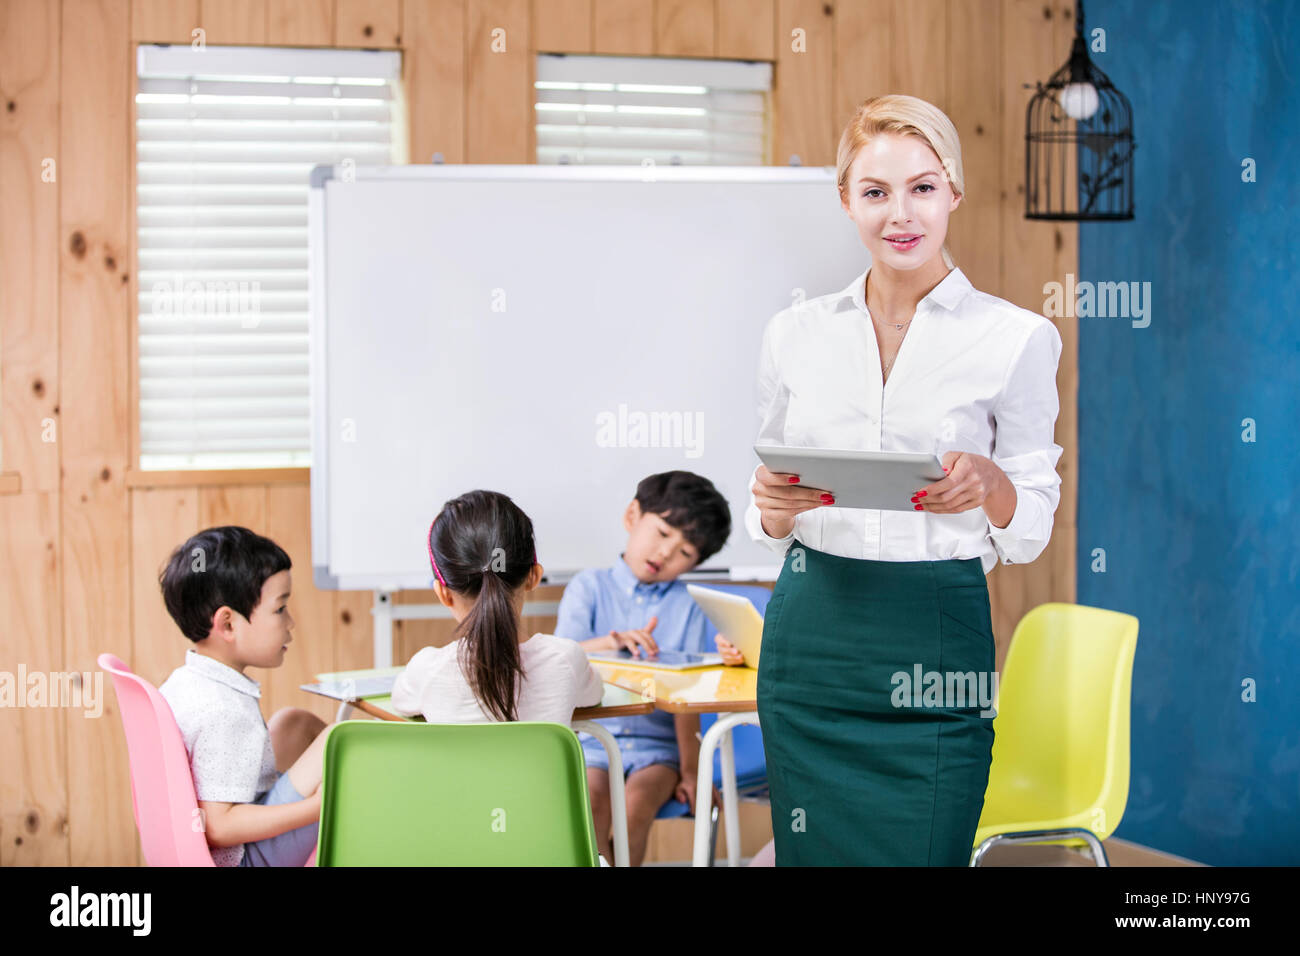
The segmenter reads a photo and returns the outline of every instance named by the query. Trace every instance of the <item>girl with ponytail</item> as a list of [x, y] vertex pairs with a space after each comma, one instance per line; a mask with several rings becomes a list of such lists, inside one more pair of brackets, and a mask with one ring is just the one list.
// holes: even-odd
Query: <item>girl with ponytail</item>
[[548, 634], [522, 635], [521, 618], [525, 593], [537, 587], [544, 571], [537, 561], [531, 520], [508, 496], [478, 489], [447, 502], [430, 527], [427, 542], [438, 600], [451, 611], [458, 623], [449, 645], [424, 648], [415, 654], [395, 682], [392, 695], [393, 709], [406, 716], [422, 714], [427, 722], [454, 723], [512, 721], [547, 721], [569, 724], [574, 708], [599, 704], [604, 684], [577, 643]]

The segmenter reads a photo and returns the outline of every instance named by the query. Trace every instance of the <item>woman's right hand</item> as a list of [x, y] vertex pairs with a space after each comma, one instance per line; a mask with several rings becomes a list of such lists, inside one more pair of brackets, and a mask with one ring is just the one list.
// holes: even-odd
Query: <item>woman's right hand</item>
[[752, 489], [755, 499], [755, 503], [760, 511], [762, 528], [772, 538], [782, 538], [794, 531], [796, 515], [824, 505], [833, 504], [834, 498], [824, 490], [802, 486], [797, 483], [797, 476], [786, 473], [773, 473], [760, 463]]

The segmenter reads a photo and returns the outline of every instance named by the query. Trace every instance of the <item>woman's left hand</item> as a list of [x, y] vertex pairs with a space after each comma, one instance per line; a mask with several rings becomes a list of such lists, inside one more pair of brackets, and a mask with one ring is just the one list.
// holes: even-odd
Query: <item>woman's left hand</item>
[[942, 464], [948, 472], [947, 476], [917, 491], [911, 499], [915, 509], [937, 514], [960, 513], [982, 506], [995, 527], [1004, 528], [1009, 524], [1015, 510], [1017, 497], [1014, 485], [1002, 470], [990, 458], [972, 453], [949, 451], [942, 456]]

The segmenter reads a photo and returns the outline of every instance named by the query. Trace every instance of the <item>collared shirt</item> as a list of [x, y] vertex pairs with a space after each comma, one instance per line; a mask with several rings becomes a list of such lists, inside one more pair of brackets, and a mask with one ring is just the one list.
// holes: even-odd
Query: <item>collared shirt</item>
[[760, 428], [758, 442], [793, 446], [919, 453], [970, 452], [991, 458], [1014, 484], [1018, 499], [1010, 523], [1001, 529], [992, 525], [982, 507], [955, 514], [820, 507], [796, 515], [794, 531], [780, 540], [765, 534], [752, 490], [744, 524], [754, 540], [783, 553], [795, 538], [813, 548], [843, 557], [895, 561], [979, 558], [986, 573], [997, 563], [1028, 563], [1048, 545], [1061, 482], [1055, 467], [1063, 449], [1052, 440], [1059, 404], [1055, 379], [1062, 343], [1056, 327], [1044, 317], [975, 289], [956, 267], [919, 302], [888, 377], [883, 384], [878, 343], [865, 300], [866, 270], [841, 292], [814, 298], [773, 315], [764, 330], [757, 387]]
[[[652, 616], [659, 618], [651, 635], [660, 649], [700, 653], [714, 648], [706, 648], [706, 618], [687, 590], [684, 582], [677, 580], [647, 584], [640, 581], [621, 555], [618, 562], [606, 569], [585, 569], [568, 582], [557, 613], [556, 635], [578, 641], [604, 635], [613, 630], [642, 629]], [[650, 714], [604, 719], [600, 722], [616, 736], [647, 737], [676, 742], [673, 715], [657, 710]]]
[[[260, 711], [260, 683], [234, 669], [191, 648], [187, 652], [184, 666], [176, 669], [158, 689], [172, 711], [183, 738], [198, 800], [228, 803], [251, 803], [274, 786], [279, 776], [268, 729]], [[211, 847], [214, 863], [219, 866], [237, 866], [245, 851], [242, 844], [230, 847]]]

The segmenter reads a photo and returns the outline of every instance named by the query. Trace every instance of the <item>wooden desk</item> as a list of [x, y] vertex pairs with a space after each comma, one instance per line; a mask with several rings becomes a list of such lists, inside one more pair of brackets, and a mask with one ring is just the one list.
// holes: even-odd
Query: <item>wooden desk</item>
[[656, 709], [675, 714], [692, 714], [755, 711], [757, 671], [753, 668], [720, 666], [683, 671], [669, 670], [621, 662], [593, 660], [592, 664], [605, 682], [653, 699]]
[[738, 866], [740, 841], [734, 749], [731, 730], [739, 724], [759, 725], [756, 695], [757, 670], [747, 667], [720, 666], [679, 671], [621, 662], [593, 660], [592, 664], [606, 682], [640, 694], [654, 696], [656, 709], [675, 714], [719, 713], [719, 717], [702, 736], [697, 781], [693, 858], [693, 866], [707, 866], [713, 786], [713, 756], [715, 749], [721, 753], [723, 808], [729, 866]]
[[[611, 717], [649, 714], [655, 709], [654, 699], [646, 699], [640, 692], [629, 690], [607, 681], [604, 686], [604, 695], [600, 704], [595, 706], [574, 709], [572, 721], [587, 721]], [[390, 695], [352, 700], [345, 702], [351, 707], [379, 719], [398, 721], [424, 721], [422, 716], [405, 717], [392, 710]]]

